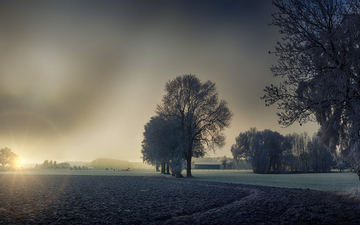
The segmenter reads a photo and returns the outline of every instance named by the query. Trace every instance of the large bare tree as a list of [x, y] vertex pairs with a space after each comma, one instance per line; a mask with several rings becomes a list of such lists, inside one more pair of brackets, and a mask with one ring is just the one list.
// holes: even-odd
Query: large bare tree
[[340, 159], [344, 159], [359, 169], [360, 163], [360, 46], [360, 1], [350, 0], [290, 0], [286, 1], [277, 0], [272, 3], [277, 7], [278, 12], [273, 14], [272, 25], [278, 27], [283, 40], [275, 47], [274, 54], [279, 57], [277, 65], [270, 67], [274, 76], [284, 78], [280, 85], [273, 85], [266, 87], [263, 98], [268, 106], [277, 102], [280, 112], [278, 113], [279, 123], [288, 126], [295, 122], [304, 123], [315, 120], [320, 126], [319, 134], [319, 141], [330, 149], [332, 153]]
[[204, 155], [206, 149], [214, 150], [221, 147], [225, 144], [225, 137], [222, 131], [229, 126], [233, 115], [229, 109], [226, 101], [218, 99], [218, 93], [216, 90], [215, 83], [208, 81], [203, 83], [194, 75], [190, 75], [177, 76], [175, 79], [166, 83], [165, 88], [166, 93], [163, 98], [162, 103], [157, 105], [157, 112], [158, 116], [166, 120], [170, 120], [178, 124], [177, 135], [180, 145], [180, 150], [183, 154], [187, 164], [187, 177], [191, 177], [191, 163], [192, 157], [199, 157]]

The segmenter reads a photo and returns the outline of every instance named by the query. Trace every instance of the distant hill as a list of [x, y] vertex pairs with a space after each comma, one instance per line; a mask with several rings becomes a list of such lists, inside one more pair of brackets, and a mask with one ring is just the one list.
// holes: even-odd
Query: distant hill
[[108, 168], [109, 169], [128, 169], [128, 168], [132, 170], [133, 168], [133, 164], [128, 161], [122, 160], [113, 159], [107, 158], [100, 158], [93, 160], [89, 165], [95, 169], [104, 169]]

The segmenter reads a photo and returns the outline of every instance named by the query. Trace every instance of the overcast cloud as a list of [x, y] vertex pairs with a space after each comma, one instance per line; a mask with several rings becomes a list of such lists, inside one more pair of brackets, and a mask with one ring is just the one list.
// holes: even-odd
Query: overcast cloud
[[307, 124], [301, 127], [297, 123], [286, 129], [277, 124], [276, 106], [266, 107], [260, 98], [266, 85], [279, 82], [271, 75], [269, 67], [276, 62], [276, 56], [267, 54], [280, 39], [276, 27], [270, 27], [271, 13], [275, 11], [270, 1], [143, 1], [0, 1], [0, 147], [9, 147], [27, 162], [41, 162], [46, 159], [61, 161], [68, 160], [79, 160], [90, 161], [99, 157], [104, 157], [134, 161], [141, 161], [141, 143], [144, 126], [154, 114], [156, 106], [163, 99], [165, 83], [179, 75], [193, 73], [203, 81], [210, 80], [216, 83], [220, 98], [226, 100], [234, 114], [231, 128], [226, 131], [227, 145], [210, 156], [231, 156], [230, 148], [239, 133], [256, 126], [260, 130], [269, 128], [283, 134], [307, 131], [311, 135], [317, 131], [317, 124]]

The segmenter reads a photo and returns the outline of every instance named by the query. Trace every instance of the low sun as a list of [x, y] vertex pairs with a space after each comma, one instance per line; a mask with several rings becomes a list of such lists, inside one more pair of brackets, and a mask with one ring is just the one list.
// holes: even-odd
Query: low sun
[[22, 163], [22, 159], [20, 157], [16, 157], [14, 160], [14, 165], [17, 167], [21, 167]]

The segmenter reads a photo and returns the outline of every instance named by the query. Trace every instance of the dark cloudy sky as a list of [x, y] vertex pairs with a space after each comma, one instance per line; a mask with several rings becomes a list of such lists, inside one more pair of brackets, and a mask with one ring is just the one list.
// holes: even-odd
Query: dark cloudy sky
[[231, 156], [230, 148], [239, 133], [256, 126], [260, 130], [269, 128], [283, 134], [306, 131], [312, 134], [317, 131], [317, 124], [307, 124], [301, 128], [297, 123], [288, 128], [282, 128], [277, 124], [276, 106], [266, 107], [260, 98], [266, 85], [279, 82], [272, 76], [269, 67], [278, 59], [268, 53], [280, 39], [276, 27], [270, 27], [271, 15], [275, 10], [270, 0], [234, 1], [146, 1], [25, 1], [0, 1], [0, 147], [9, 147], [27, 162], [41, 162], [46, 159], [61, 161], [68, 160], [81, 160], [90, 161], [99, 157], [106, 157], [141, 162], [141, 144], [144, 126], [154, 114], [156, 106], [163, 99], [165, 83], [179, 75], [191, 73], [196, 75], [203, 81], [210, 80], [216, 83], [220, 98], [227, 100], [234, 115], [231, 128], [226, 130], [227, 145], [210, 156]]

